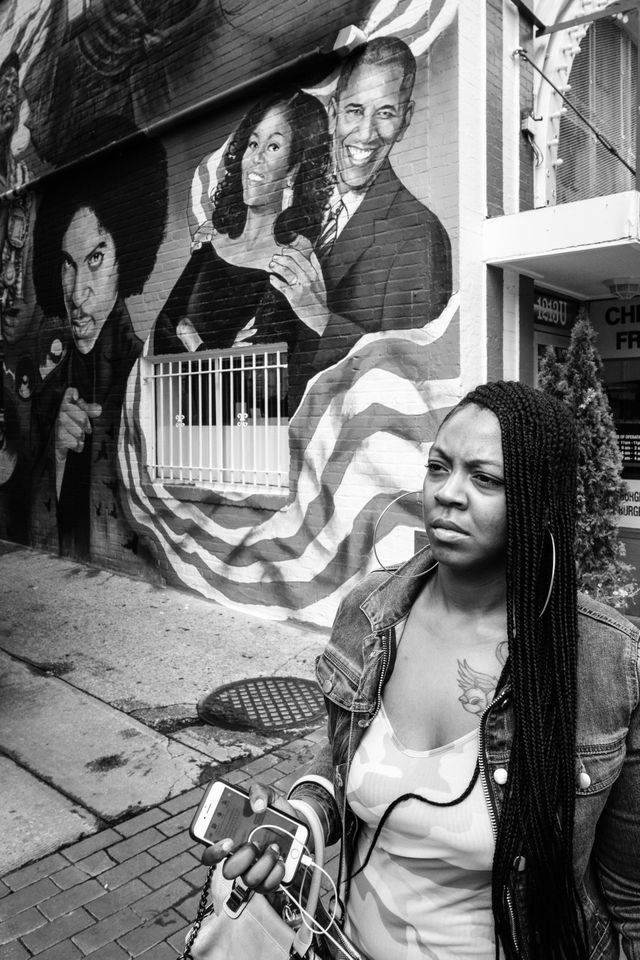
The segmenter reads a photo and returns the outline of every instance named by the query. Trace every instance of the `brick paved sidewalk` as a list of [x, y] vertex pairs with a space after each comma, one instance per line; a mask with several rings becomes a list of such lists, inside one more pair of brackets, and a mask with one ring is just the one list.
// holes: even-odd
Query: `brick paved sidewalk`
[[[0, 878], [0, 960], [24, 960], [33, 956], [41, 960], [78, 960], [90, 955], [91, 960], [174, 960], [183, 951], [185, 934], [193, 921], [207, 869], [200, 864], [201, 845], [193, 843], [187, 829], [204, 790], [197, 788]], [[318, 742], [324, 737], [324, 726], [304, 737], [291, 742], [243, 766], [220, 772], [229, 781], [240, 785], [256, 778], [286, 792], [314, 754]]]

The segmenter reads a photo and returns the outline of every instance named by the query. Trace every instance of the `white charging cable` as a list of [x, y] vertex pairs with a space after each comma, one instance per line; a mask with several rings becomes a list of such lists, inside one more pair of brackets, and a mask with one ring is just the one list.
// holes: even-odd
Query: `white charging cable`
[[[323, 928], [318, 922], [289, 891], [282, 883], [279, 888], [297, 908], [305, 926], [313, 933], [325, 936], [336, 946], [341, 949], [340, 944], [329, 934], [328, 930], [335, 920], [337, 912], [338, 897], [336, 884], [327, 870], [316, 863], [307, 845], [302, 844], [305, 853], [300, 859], [300, 864], [306, 868], [319, 870], [328, 880], [333, 892], [332, 901], [334, 905], [327, 928]], [[295, 836], [284, 828], [271, 824], [265, 824], [254, 827], [247, 840], [251, 843], [253, 837], [259, 830], [275, 831], [287, 836], [295, 842]], [[301, 886], [305, 883], [303, 878]]]

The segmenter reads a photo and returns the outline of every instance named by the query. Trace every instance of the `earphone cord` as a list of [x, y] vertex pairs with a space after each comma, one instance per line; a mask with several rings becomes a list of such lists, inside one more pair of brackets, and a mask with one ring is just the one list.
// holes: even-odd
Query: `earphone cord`
[[[314, 934], [325, 936], [335, 946], [342, 950], [341, 944], [330, 935], [329, 930], [336, 920], [338, 896], [334, 880], [326, 870], [315, 863], [307, 845], [303, 845], [305, 854], [303, 866], [321, 871], [328, 880], [332, 888], [334, 907], [327, 924], [324, 928], [318, 923], [315, 917], [311, 915], [284, 885], [280, 884], [278, 888], [295, 906], [299, 912], [303, 923]], [[254, 834], [260, 830], [276, 831], [296, 840], [292, 833], [283, 828], [271, 824], [259, 825], [249, 834], [248, 841], [251, 842]], [[304, 886], [304, 876], [300, 887]]]
[[429, 805], [439, 807], [450, 807], [460, 803], [469, 796], [479, 778], [479, 762], [477, 759], [471, 780], [461, 795], [451, 800], [445, 801], [435, 801], [418, 794], [410, 793], [399, 796], [387, 807], [378, 824], [363, 863], [345, 882], [347, 884], [367, 866], [375, 844], [388, 817], [398, 804], [410, 800], [416, 800]]

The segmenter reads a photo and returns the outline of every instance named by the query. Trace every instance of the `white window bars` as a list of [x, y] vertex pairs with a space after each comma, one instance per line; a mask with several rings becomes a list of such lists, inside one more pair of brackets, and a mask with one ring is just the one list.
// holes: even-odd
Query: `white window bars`
[[286, 412], [287, 372], [286, 346], [277, 345], [267, 348], [237, 349], [185, 358], [150, 358], [155, 412], [155, 447], [150, 446], [151, 461], [148, 466], [153, 479], [187, 485], [284, 491], [288, 490], [289, 470], [288, 423]]

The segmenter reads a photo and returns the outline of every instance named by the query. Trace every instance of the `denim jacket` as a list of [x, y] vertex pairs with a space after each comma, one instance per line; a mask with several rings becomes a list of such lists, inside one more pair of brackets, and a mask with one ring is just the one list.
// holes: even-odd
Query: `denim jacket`
[[[578, 604], [579, 638], [574, 869], [587, 920], [590, 939], [590, 960], [617, 960], [619, 934], [628, 960], [640, 960], [640, 633], [615, 610], [581, 595]], [[328, 714], [328, 742], [320, 750], [309, 772], [292, 788], [293, 798], [310, 801], [321, 814], [327, 843], [342, 841], [341, 878], [346, 875], [354, 854], [358, 823], [347, 803], [345, 791], [350, 764], [363, 734], [380, 708], [383, 688], [393, 669], [396, 649], [395, 625], [405, 618], [425, 579], [409, 576], [429, 569], [433, 562], [427, 547], [391, 576], [383, 572], [372, 573], [344, 599], [337, 614], [330, 641], [316, 664], [317, 677], [325, 697]], [[484, 712], [480, 722], [480, 774], [494, 833], [499, 820], [508, 770], [513, 724], [513, 712], [508, 685]], [[523, 892], [526, 881], [526, 863], [514, 864], [513, 882], [509, 895], [512, 913], [517, 910], [521, 938], [526, 941], [527, 931]], [[522, 957], [527, 957], [526, 942], [518, 944]]]

